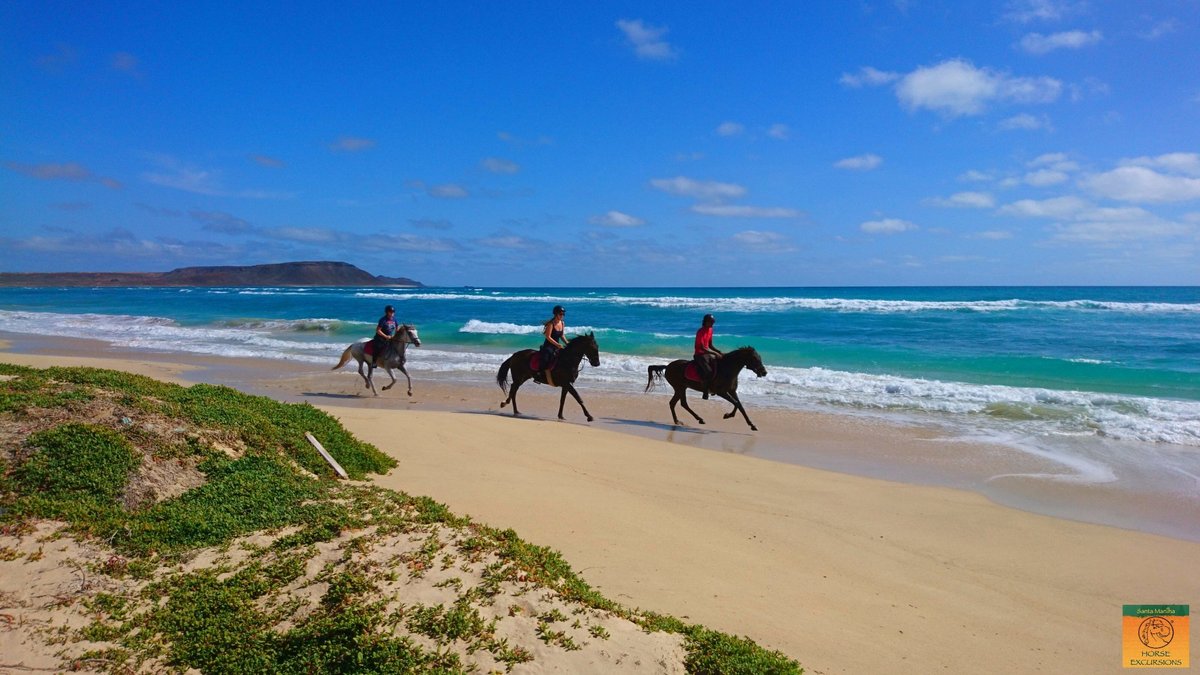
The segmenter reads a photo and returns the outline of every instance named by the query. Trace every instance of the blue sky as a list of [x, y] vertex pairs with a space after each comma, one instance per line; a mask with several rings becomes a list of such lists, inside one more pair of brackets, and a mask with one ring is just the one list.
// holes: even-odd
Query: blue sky
[[849, 285], [1200, 284], [1200, 0], [949, 2], [927, 0], [830, 2], [673, 3], [567, 2], [309, 3], [5, 2], [0, 5], [0, 265], [2, 271], [163, 271], [182, 266], [343, 259], [376, 274], [412, 277], [430, 285]]

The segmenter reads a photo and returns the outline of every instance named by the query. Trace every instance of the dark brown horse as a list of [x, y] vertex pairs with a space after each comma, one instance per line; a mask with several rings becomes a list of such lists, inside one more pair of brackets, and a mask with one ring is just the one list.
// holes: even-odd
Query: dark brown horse
[[[757, 351], [753, 347], [745, 346], [727, 353], [717, 361], [710, 389], [710, 393], [729, 401], [734, 407], [730, 412], [724, 415], [724, 419], [732, 418], [739, 410], [752, 430], [757, 431], [757, 427], [751, 421], [737, 394], [738, 378], [740, 371], [747, 367], [760, 378], [766, 376], [767, 372]], [[701, 424], [705, 424], [704, 420], [689, 407], [686, 397], [686, 389], [703, 390], [702, 382], [686, 378], [685, 370], [691, 361], [682, 359], [674, 361], [667, 365], [653, 365], [648, 367], [648, 381], [645, 391], [650, 391], [657, 382], [665, 378], [674, 390], [674, 395], [669, 403], [675, 426], [681, 424], [676, 413], [676, 404], [681, 402], [684, 408]]]
[[[551, 372], [552, 386], [562, 387], [558, 415], [558, 419], [564, 419], [563, 412], [566, 396], [569, 392], [579, 404], [589, 422], [594, 421], [573, 385], [578, 376], [582, 361], [585, 356], [593, 367], [599, 366], [598, 346], [593, 333], [573, 337], [560, 352], [555, 365]], [[527, 349], [516, 352], [501, 365], [497, 374], [497, 382], [502, 390], [507, 393], [507, 398], [500, 403], [501, 409], [511, 402], [514, 416], [521, 415], [517, 409], [516, 396], [517, 391], [524, 382], [531, 379], [546, 385], [543, 370], [533, 371], [530, 364], [531, 357], [539, 350]], [[512, 378], [511, 388], [507, 383], [510, 371]]]

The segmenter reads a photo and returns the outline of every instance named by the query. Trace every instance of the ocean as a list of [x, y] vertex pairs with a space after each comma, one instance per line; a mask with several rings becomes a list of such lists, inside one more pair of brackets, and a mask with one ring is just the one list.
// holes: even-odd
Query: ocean
[[1059, 468], [1045, 476], [1057, 481], [1099, 483], [1117, 480], [1125, 465], [1174, 477], [1165, 484], [1192, 497], [1200, 493], [1200, 287], [689, 288], [464, 288], [0, 288], [0, 332], [93, 338], [131, 349], [296, 361], [331, 367], [348, 343], [369, 336], [386, 303], [396, 305], [399, 320], [417, 325], [423, 345], [408, 352], [412, 377], [494, 383], [495, 370], [510, 352], [539, 345], [541, 326], [555, 303], [565, 305], [568, 334], [593, 331], [601, 348], [601, 367], [585, 366], [579, 386], [642, 395], [648, 365], [690, 356], [694, 334], [704, 313], [716, 315], [715, 344], [725, 350], [748, 344], [758, 349], [770, 374], [761, 380], [744, 371], [738, 390], [748, 405], [883, 417], [899, 423], [933, 424], [958, 437], [997, 441], [1054, 462]]

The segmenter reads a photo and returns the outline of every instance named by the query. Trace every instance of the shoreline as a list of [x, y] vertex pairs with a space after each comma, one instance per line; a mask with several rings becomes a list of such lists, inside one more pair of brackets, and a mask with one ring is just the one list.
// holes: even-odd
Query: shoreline
[[[698, 426], [681, 407], [678, 412], [686, 427], [670, 423], [669, 390], [638, 394], [589, 389], [585, 379], [578, 389], [597, 421], [587, 424], [577, 404], [568, 397], [563, 423], [587, 425], [621, 434], [670, 443], [690, 449], [738, 455], [862, 477], [915, 485], [968, 490], [1003, 506], [1054, 517], [1200, 542], [1200, 478], [1191, 494], [1155, 489], [1155, 476], [1124, 476], [1122, 480], [1090, 482], [1073, 479], [1071, 467], [1056, 460], [987, 439], [957, 438], [935, 423], [906, 423], [877, 416], [759, 407], [751, 396], [743, 401], [760, 431], [751, 432], [740, 415], [727, 421], [721, 417], [730, 407], [725, 401], [701, 401], [698, 396], [688, 396], [692, 406], [708, 423]], [[414, 370], [414, 398], [405, 397], [405, 379], [400, 372], [396, 388], [373, 398], [351, 364], [337, 371], [308, 362], [138, 350], [83, 338], [42, 337], [0, 332], [0, 351], [19, 359], [22, 354], [49, 356], [77, 353], [83, 358], [114, 359], [142, 364], [150, 376], [185, 383], [225, 384], [247, 392], [290, 402], [307, 402], [321, 406], [351, 406], [379, 410], [415, 410], [511, 416], [511, 408], [499, 409], [503, 394], [494, 382], [437, 379]], [[559, 390], [529, 383], [519, 391], [522, 419], [556, 421]], [[388, 381], [385, 373], [379, 371], [376, 388]]]
[[[73, 350], [77, 358], [18, 351], [22, 344], [3, 345], [3, 360], [44, 367], [54, 362], [114, 368], [194, 382], [215, 379], [238, 388], [257, 377], [258, 394], [289, 391], [338, 417], [350, 432], [399, 459], [400, 466], [375, 483], [434, 499], [477, 521], [515, 529], [527, 540], [559, 550], [576, 571], [607, 596], [626, 605], [668, 613], [783, 650], [813, 673], [930, 672], [1116, 671], [1120, 666], [1120, 610], [1126, 602], [1200, 603], [1200, 543], [1033, 514], [1001, 506], [968, 491], [873, 479], [774, 461], [743, 451], [748, 438], [756, 447], [771, 434], [734, 433], [726, 420], [715, 434], [676, 430], [674, 441], [618, 432], [627, 426], [652, 435], [672, 434], [660, 424], [621, 424], [620, 420], [652, 417], [647, 402], [635, 401], [631, 413], [603, 416], [590, 426], [570, 403], [567, 424], [554, 420], [558, 397], [545, 390], [521, 399], [528, 418], [498, 412], [499, 389], [485, 396], [474, 388], [416, 381], [411, 401], [398, 389], [378, 398], [358, 396], [358, 375], [299, 368], [259, 369], [241, 361], [170, 354], [133, 354], [88, 341], [46, 342], [33, 351]], [[895, 432], [868, 428], [827, 439], [829, 443], [892, 442]], [[807, 438], [829, 422], [803, 416], [798, 433]], [[594, 415], [602, 398], [583, 393]], [[733, 440], [728, 447], [706, 448], [714, 439]], [[762, 429], [768, 416], [751, 411]]]

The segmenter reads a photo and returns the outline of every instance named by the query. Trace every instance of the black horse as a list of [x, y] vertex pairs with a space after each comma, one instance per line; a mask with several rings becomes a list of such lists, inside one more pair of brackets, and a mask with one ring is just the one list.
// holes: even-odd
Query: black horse
[[[727, 353], [717, 361], [709, 392], [728, 401], [735, 407], [724, 416], [725, 420], [731, 418], [740, 410], [751, 430], [757, 431], [757, 427], [751, 422], [737, 394], [738, 378], [740, 371], [747, 367], [760, 378], [766, 376], [767, 372], [757, 351], [753, 347], [745, 346]], [[645, 391], [651, 391], [657, 380], [661, 381], [664, 377], [674, 390], [674, 395], [669, 403], [675, 426], [680, 424], [676, 412], [676, 402], [682, 402], [683, 407], [702, 425], [705, 421], [689, 407], [686, 397], [686, 390], [690, 388], [699, 391], [703, 391], [703, 382], [686, 378], [685, 371], [691, 360], [674, 360], [669, 365], [653, 365], [648, 367], [648, 381]]]
[[[556, 363], [551, 372], [551, 385], [562, 388], [558, 413], [558, 419], [564, 419], [563, 410], [567, 393], [571, 394], [579, 404], [589, 422], [594, 420], [573, 385], [578, 376], [582, 360], [585, 356], [593, 367], [600, 366], [598, 346], [593, 333], [573, 337], [560, 352]], [[501, 365], [497, 374], [497, 382], [501, 389], [507, 393], [507, 399], [501, 402], [501, 409], [511, 402], [514, 416], [519, 415], [516, 400], [516, 392], [524, 382], [530, 379], [545, 384], [543, 370], [534, 371], [531, 367], [530, 360], [539, 350], [527, 349], [516, 352]], [[511, 370], [512, 384], [510, 389], [508, 383], [508, 377]]]

